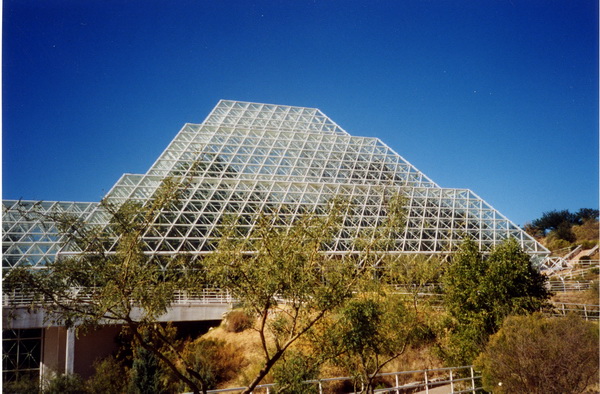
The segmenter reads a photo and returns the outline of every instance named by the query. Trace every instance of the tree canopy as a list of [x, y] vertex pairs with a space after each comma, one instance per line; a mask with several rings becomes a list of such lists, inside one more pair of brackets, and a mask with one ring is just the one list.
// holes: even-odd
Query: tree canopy
[[541, 217], [532, 221], [531, 226], [537, 230], [544, 233], [548, 231], [558, 230], [560, 226], [580, 225], [589, 220], [597, 220], [599, 216], [599, 210], [590, 208], [581, 208], [578, 212], [573, 213], [568, 210], [554, 210], [543, 213]]
[[178, 201], [184, 181], [166, 179], [154, 196], [143, 204], [133, 201], [116, 204], [106, 199], [99, 204], [104, 213], [110, 217], [109, 225], [101, 228], [88, 225], [68, 215], [52, 215], [45, 219], [54, 223], [66, 236], [66, 246], [78, 252], [58, 257], [44, 269], [32, 270], [27, 267], [17, 267], [6, 272], [3, 284], [5, 291], [22, 291], [34, 294], [34, 308], [44, 307], [48, 319], [72, 328], [83, 331], [105, 324], [122, 324], [133, 338], [134, 344], [157, 358], [160, 363], [195, 392], [207, 390], [205, 379], [192, 368], [174, 345], [175, 341], [171, 331], [163, 325], [156, 323], [157, 319], [166, 312], [172, 302], [175, 291], [189, 288], [198, 284], [201, 279], [193, 262], [185, 253], [157, 258], [144, 253], [142, 242], [143, 235], [165, 208]]
[[487, 257], [482, 254], [474, 241], [467, 239], [462, 243], [458, 252], [454, 255], [443, 276], [443, 292], [444, 302], [449, 314], [455, 322], [450, 345], [445, 349], [447, 358], [462, 365], [470, 363], [482, 348], [490, 335], [496, 332], [506, 317], [512, 314], [525, 314], [539, 310], [546, 305], [550, 294], [545, 285], [546, 278], [532, 266], [529, 255], [524, 252], [515, 240], [511, 238], [494, 248]]
[[[318, 323], [352, 297], [358, 283], [372, 277], [371, 264], [403, 222], [401, 200], [394, 196], [388, 200], [388, 218], [356, 244], [356, 254], [327, 254], [327, 247], [343, 226], [343, 214], [348, 204], [335, 199], [326, 210], [286, 215], [286, 207], [282, 206], [268, 214], [258, 213], [251, 217], [231, 217], [223, 222], [219, 229], [221, 237], [214, 252], [199, 259], [183, 250], [173, 254], [153, 255], [144, 249], [144, 237], [165, 214], [178, 208], [188, 180], [167, 179], [151, 199], [143, 203], [128, 201], [116, 204], [108, 200], [101, 201], [101, 209], [110, 218], [108, 226], [94, 227], [66, 215], [58, 215], [46, 218], [58, 226], [75, 252], [59, 256], [44, 269], [36, 270], [20, 267], [9, 271], [4, 279], [5, 290], [24, 290], [34, 294], [36, 307], [43, 307], [53, 321], [82, 331], [104, 324], [122, 324], [133, 337], [135, 347], [141, 347], [138, 353], [158, 360], [159, 364], [194, 392], [207, 391], [212, 381], [199, 361], [177, 346], [173, 330], [156, 322], [170, 307], [176, 291], [208, 286], [217, 286], [230, 292], [251, 316], [259, 318], [255, 327], [261, 339], [264, 363], [248, 387], [248, 393], [267, 375], [298, 339], [304, 336]], [[256, 225], [240, 233], [239, 220], [252, 220]]]

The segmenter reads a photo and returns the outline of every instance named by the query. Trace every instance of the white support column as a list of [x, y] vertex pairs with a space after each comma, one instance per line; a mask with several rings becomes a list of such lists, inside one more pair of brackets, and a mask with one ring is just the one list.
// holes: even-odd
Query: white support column
[[65, 353], [65, 374], [71, 374], [74, 372], [75, 336], [75, 332], [73, 328], [68, 328], [66, 332]]

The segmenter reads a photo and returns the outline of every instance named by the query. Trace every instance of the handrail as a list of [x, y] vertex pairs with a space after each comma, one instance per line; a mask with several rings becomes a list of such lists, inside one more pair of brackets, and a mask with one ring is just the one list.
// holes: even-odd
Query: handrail
[[571, 251], [566, 255], [563, 257], [565, 260], [569, 260], [574, 256], [583, 248], [582, 245], [578, 245], [576, 248]]
[[594, 261], [590, 264], [584, 268], [582, 268], [563, 273], [559, 272], [554, 273], [549, 279], [556, 279], [561, 280], [568, 279], [572, 279], [576, 277], [585, 275], [591, 273], [591, 271], [598, 268], [600, 261]]
[[560, 317], [565, 316], [569, 314], [575, 314], [580, 316], [586, 320], [593, 320], [595, 321], [600, 320], [600, 305], [588, 304], [567, 303], [563, 303], [553, 302], [554, 308], [550, 315], [556, 317]]
[[[236, 301], [229, 291], [216, 288], [202, 288], [204, 289], [191, 291], [181, 290], [174, 291], [171, 305], [192, 305], [215, 304], [230, 304]], [[9, 293], [3, 293], [2, 301], [4, 306], [29, 306], [42, 304], [31, 291], [20, 290]], [[94, 293], [94, 289], [79, 287], [71, 289], [72, 296], [77, 296], [79, 300], [83, 301], [87, 300], [92, 301]]]
[[590, 290], [593, 280], [563, 280], [559, 279], [557, 280], [551, 280], [547, 282], [547, 287], [550, 291], [555, 292], [580, 291]]
[[[460, 366], [419, 370], [382, 373], [376, 374], [375, 377], [394, 377], [394, 385], [391, 387], [373, 390], [377, 393], [389, 393], [391, 392], [400, 393], [400, 390], [413, 389], [421, 388], [428, 392], [432, 388], [442, 385], [450, 384], [452, 393], [475, 393], [484, 389], [480, 386], [481, 378], [481, 374], [475, 371], [473, 366]], [[319, 393], [323, 393], [323, 384], [336, 381], [351, 381], [356, 379], [352, 377], [331, 377], [304, 381], [303, 384], [314, 384], [318, 385]], [[399, 377], [408, 374], [423, 374], [422, 380], [401, 385]], [[211, 394], [243, 391], [248, 387], [236, 387], [230, 388], [209, 390], [206, 392]], [[269, 394], [271, 390], [276, 387], [276, 383], [260, 384], [255, 387], [255, 391], [263, 389]], [[431, 379], [431, 373], [435, 374], [440, 372], [448, 372], [448, 375]], [[461, 387], [461, 391], [455, 391], [456, 386], [468, 381], [467, 387]], [[463, 373], [467, 374], [466, 378]]]

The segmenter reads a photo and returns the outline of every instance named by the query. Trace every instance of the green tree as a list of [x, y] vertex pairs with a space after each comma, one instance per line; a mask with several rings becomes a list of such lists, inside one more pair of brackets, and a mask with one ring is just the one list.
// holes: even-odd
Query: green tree
[[398, 195], [392, 195], [386, 203], [387, 218], [361, 239], [356, 241], [356, 254], [331, 254], [327, 252], [342, 230], [344, 215], [351, 207], [345, 202], [335, 199], [323, 213], [309, 212], [294, 217], [283, 205], [276, 213], [269, 215], [259, 215], [253, 228], [244, 238], [239, 237], [235, 220], [225, 229], [217, 250], [206, 259], [205, 265], [209, 280], [222, 288], [229, 290], [242, 304], [247, 312], [257, 317], [256, 329], [261, 340], [264, 365], [244, 392], [250, 393], [299, 339], [308, 337], [314, 327], [322, 323], [349, 299], [360, 285], [373, 279], [373, 269], [381, 260], [381, 255], [390, 248], [404, 222], [403, 199]]
[[134, 348], [134, 357], [130, 373], [131, 375], [128, 390], [129, 394], [150, 394], [164, 391], [161, 383], [163, 372], [158, 359], [154, 353], [147, 350], [142, 347]]
[[237, 237], [235, 222], [224, 234], [217, 250], [205, 262], [210, 280], [218, 286], [231, 292], [242, 304], [248, 313], [258, 317], [256, 328], [261, 340], [264, 364], [245, 392], [250, 393], [286, 353], [290, 347], [327, 315], [351, 296], [356, 283], [366, 271], [358, 265], [355, 259], [344, 256], [333, 256], [323, 253], [325, 245], [333, 240], [333, 236], [338, 232], [341, 224], [340, 205], [333, 204], [327, 215], [306, 214], [289, 223], [283, 215], [260, 215], [252, 232], [245, 238]]
[[44, 308], [49, 319], [77, 330], [84, 330], [108, 323], [121, 324], [131, 334], [136, 345], [155, 355], [163, 366], [185, 383], [195, 392], [205, 391], [205, 383], [200, 375], [187, 365], [175, 345], [174, 335], [163, 325], [154, 323], [171, 305], [175, 290], [185, 289], [197, 284], [200, 280], [191, 260], [184, 254], [167, 257], [152, 257], [144, 252], [143, 235], [178, 202], [186, 185], [186, 180], [166, 179], [151, 199], [142, 204], [132, 201], [114, 203], [110, 200], [103, 200], [100, 205], [101, 213], [109, 217], [109, 224], [104, 227], [94, 227], [67, 215], [50, 213], [44, 220], [58, 227], [67, 240], [63, 248], [71, 253], [60, 255], [44, 269], [36, 270], [20, 267], [8, 271], [3, 281], [4, 291], [27, 291], [34, 295], [36, 307]]
[[575, 220], [577, 224], [582, 224], [587, 221], [590, 220], [598, 220], [600, 212], [598, 209], [586, 208], [582, 208], [577, 212], [575, 214]]
[[229, 223], [220, 223], [218, 230], [220, 238], [216, 251], [199, 261], [184, 252], [174, 255], [154, 255], [146, 250], [145, 234], [155, 232], [157, 224], [174, 221], [173, 213], [178, 211], [189, 180], [166, 179], [152, 198], [142, 203], [131, 201], [115, 204], [108, 200], [101, 201], [101, 212], [110, 219], [108, 226], [92, 227], [74, 218], [62, 215], [50, 215], [44, 219], [58, 226], [67, 237], [65, 248], [69, 253], [60, 255], [43, 270], [31, 270], [24, 267], [11, 270], [3, 281], [7, 291], [27, 289], [36, 295], [36, 305], [43, 307], [54, 322], [81, 330], [108, 323], [122, 324], [133, 338], [134, 344], [158, 358], [159, 364], [194, 392], [206, 391], [209, 382], [196, 360], [183, 353], [170, 328], [156, 322], [169, 308], [176, 290], [189, 289], [209, 283], [230, 291], [258, 322], [256, 328], [261, 339], [265, 364], [245, 392], [251, 392], [295, 343], [352, 296], [357, 285], [378, 261], [377, 253], [384, 252], [398, 231], [389, 223], [400, 223], [402, 209], [396, 197], [389, 199], [386, 233], [379, 232], [366, 247], [355, 252], [341, 255], [328, 253], [340, 232], [348, 205], [333, 201], [329, 210], [302, 213], [290, 211], [286, 206], [268, 208], [275, 214], [244, 214]]
[[541, 217], [537, 219], [532, 222], [532, 226], [533, 226], [544, 232], [552, 230], [556, 230], [562, 223], [573, 224], [576, 219], [575, 215], [567, 210], [562, 210], [560, 211], [554, 210], [552, 211], [544, 212]]
[[406, 307], [404, 298], [398, 294], [381, 292], [377, 293], [369, 293], [365, 292], [349, 301], [341, 308], [331, 321], [331, 325], [325, 339], [330, 342], [322, 348], [332, 352], [330, 358], [337, 364], [356, 374], [355, 389], [365, 393], [372, 393], [375, 387], [374, 383], [375, 375], [381, 372], [382, 368], [403, 354], [415, 332], [415, 315]]
[[475, 362], [483, 372], [483, 380], [485, 389], [497, 393], [524, 393], [541, 394], [584, 393], [591, 384], [597, 383], [599, 368], [598, 353], [599, 339], [597, 323], [587, 322], [576, 316], [569, 316], [565, 318], [545, 318], [540, 313], [527, 316], [514, 316], [507, 318], [499, 331], [491, 337], [485, 350]]
[[510, 314], [526, 314], [539, 310], [546, 305], [550, 294], [545, 285], [546, 278], [532, 266], [529, 255], [522, 251], [516, 240], [511, 238], [494, 248], [488, 256], [483, 256], [474, 241], [466, 240], [462, 243], [443, 276], [443, 294], [445, 306], [452, 320], [450, 342], [445, 348], [443, 354], [449, 362], [463, 365], [471, 362], [487, 342], [489, 336], [497, 331], [504, 319]]
[[437, 257], [433, 256], [411, 255], [396, 255], [388, 254], [383, 257], [383, 265], [382, 281], [396, 289], [399, 292], [405, 293], [409, 296], [412, 303], [412, 308], [415, 314], [419, 315], [421, 311], [426, 311], [438, 302], [439, 298], [431, 295], [441, 295], [441, 290], [439, 284], [442, 272], [442, 261]]
[[307, 381], [317, 379], [319, 370], [320, 363], [312, 357], [297, 351], [291, 351], [282, 357], [282, 362], [278, 363], [273, 369], [273, 377], [276, 384], [276, 393], [303, 394], [315, 394], [319, 391], [316, 384], [304, 383]]
[[126, 389], [129, 383], [129, 379], [124, 378], [129, 376], [129, 369], [127, 368], [113, 356], [110, 356], [101, 360], [97, 360], [94, 364], [95, 374], [86, 380], [87, 391], [91, 394], [120, 393], [126, 392]]

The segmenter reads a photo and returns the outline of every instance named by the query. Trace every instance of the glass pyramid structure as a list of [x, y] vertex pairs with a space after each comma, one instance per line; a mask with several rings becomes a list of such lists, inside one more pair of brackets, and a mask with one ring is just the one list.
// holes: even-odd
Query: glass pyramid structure
[[[382, 221], [386, 214], [386, 200], [393, 194], [402, 194], [407, 215], [405, 230], [395, 242], [393, 253], [436, 255], [451, 255], [466, 236], [475, 240], [483, 252], [509, 237], [516, 238], [524, 250], [541, 263], [550, 252], [470, 190], [442, 188], [377, 138], [351, 136], [318, 109], [221, 100], [202, 124], [186, 124], [145, 174], [124, 174], [105, 197], [116, 204], [129, 200], [145, 201], [151, 198], [165, 177], [184, 177], [190, 180], [178, 204], [162, 214], [144, 236], [146, 253], [159, 255], [186, 252], [200, 256], [214, 250], [219, 238], [216, 229], [226, 215], [236, 214], [247, 215], [287, 208], [283, 214], [291, 219], [307, 211], [322, 211], [332, 198], [339, 197], [350, 202], [344, 218], [344, 226], [327, 252], [335, 254], [352, 252], [354, 239]], [[47, 219], [50, 214], [65, 212], [73, 214], [92, 225], [107, 225], [109, 217], [97, 203], [67, 202], [40, 202], [4, 200], [3, 205], [3, 269], [22, 265], [40, 268], [68, 249], [54, 225]], [[254, 221], [248, 220], [239, 224], [250, 228]]]

